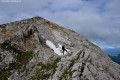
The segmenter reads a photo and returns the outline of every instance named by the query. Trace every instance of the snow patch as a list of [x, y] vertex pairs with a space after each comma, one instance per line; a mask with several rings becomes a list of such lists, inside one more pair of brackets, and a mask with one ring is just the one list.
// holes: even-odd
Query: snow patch
[[63, 49], [62, 48], [62, 45], [60, 44], [58, 44], [59, 48]]
[[[46, 40], [46, 45], [52, 49], [53, 49], [55, 53], [61, 56], [62, 54], [63, 56], [62, 49], [62, 45], [58, 44], [58, 49], [50, 40]], [[65, 54], [67, 54], [66, 50], [64, 53]]]
[[46, 43], [47, 46], [54, 50], [56, 49], [56, 47], [51, 41], [47, 40]]

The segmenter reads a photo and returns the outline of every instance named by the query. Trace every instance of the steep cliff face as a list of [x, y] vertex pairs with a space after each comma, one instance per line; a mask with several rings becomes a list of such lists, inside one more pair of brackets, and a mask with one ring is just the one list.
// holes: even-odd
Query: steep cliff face
[[[75, 32], [71, 30], [63, 28], [56, 24], [39, 17], [34, 17], [29, 19], [28, 19], [0, 25], [0, 80], [7, 80], [5, 79], [14, 80], [120, 80], [120, 65], [119, 65], [115, 63], [106, 55], [103, 52], [100, 48], [90, 42], [86, 39]], [[65, 53], [63, 56], [63, 52], [62, 47], [64, 45], [67, 51], [68, 52], [64, 52]]]

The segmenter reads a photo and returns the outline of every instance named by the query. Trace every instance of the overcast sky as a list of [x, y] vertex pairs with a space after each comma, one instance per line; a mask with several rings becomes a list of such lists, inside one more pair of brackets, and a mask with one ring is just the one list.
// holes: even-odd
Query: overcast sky
[[120, 0], [21, 0], [21, 2], [4, 2], [6, 0], [0, 0], [0, 1], [4, 1], [2, 2], [0, 2], [0, 24], [23, 19], [28, 18], [35, 16], [40, 16], [46, 19], [56, 23], [63, 26], [64, 27], [72, 29], [76, 31], [80, 34], [87, 38], [93, 42], [98, 44], [100, 47], [105, 48], [114, 48], [120, 47]]

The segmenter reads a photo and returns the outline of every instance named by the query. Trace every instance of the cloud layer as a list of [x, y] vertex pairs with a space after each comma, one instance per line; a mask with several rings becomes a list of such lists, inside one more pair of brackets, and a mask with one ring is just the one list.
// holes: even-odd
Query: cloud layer
[[23, 0], [21, 2], [17, 3], [10, 3], [0, 2], [0, 24], [13, 21], [31, 17], [36, 16], [40, 16], [54, 22], [67, 28], [73, 29], [90, 40], [96, 43], [102, 47], [105, 47], [106, 45], [109, 47], [120, 47], [120, 34], [119, 36], [120, 32], [120, 0]]

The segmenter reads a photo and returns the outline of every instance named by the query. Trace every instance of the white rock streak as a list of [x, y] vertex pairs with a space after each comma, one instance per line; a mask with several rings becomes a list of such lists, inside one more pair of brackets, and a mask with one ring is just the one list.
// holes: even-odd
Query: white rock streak
[[[46, 45], [52, 49], [53, 49], [55, 53], [61, 56], [62, 55], [64, 54], [60, 51], [62, 51], [62, 45], [58, 44], [58, 48], [56, 48], [56, 47], [50, 40], [46, 40]], [[67, 52], [63, 53], [66, 54], [66, 53]]]

